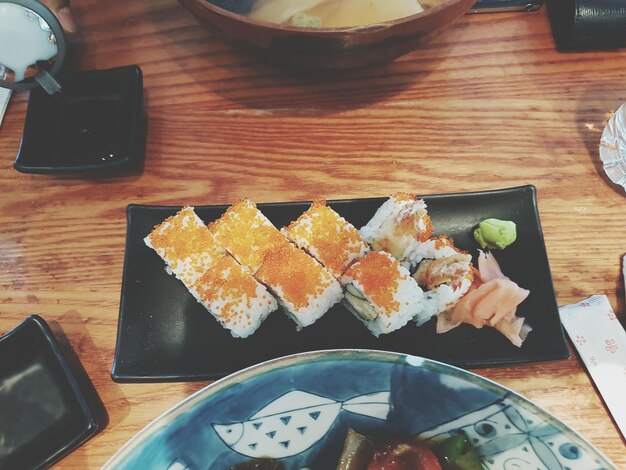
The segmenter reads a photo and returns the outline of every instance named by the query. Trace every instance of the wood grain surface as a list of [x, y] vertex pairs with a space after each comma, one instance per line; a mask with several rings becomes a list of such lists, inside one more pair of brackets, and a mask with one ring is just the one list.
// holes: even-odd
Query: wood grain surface
[[[77, 0], [73, 1], [79, 33], [74, 37], [69, 71], [137, 64], [143, 69], [148, 126], [145, 168], [139, 174], [111, 176], [49, 176], [20, 174], [11, 167], [20, 143], [28, 93], [14, 94], [0, 129], [0, 333], [6, 332], [31, 313], [38, 313], [55, 327], [64, 344], [76, 351], [107, 409], [110, 421], [106, 429], [57, 464], [57, 468], [77, 469], [98, 468], [147, 423], [207, 383], [145, 384], [116, 384], [110, 378], [116, 335], [125, 235], [126, 204], [224, 204], [246, 195], [259, 202], [382, 196], [401, 190], [426, 194], [482, 190], [533, 184], [538, 188], [539, 209], [559, 304], [571, 303], [593, 294], [607, 294], [623, 325], [626, 313], [619, 258], [625, 253], [626, 193], [604, 176], [597, 149], [604, 122], [626, 99], [626, 50], [565, 53], [556, 52], [545, 10], [532, 13], [467, 15], [429, 45], [389, 65], [334, 75], [298, 73], [266, 65], [253, 57], [235, 52], [212, 37], [174, 0], [111, 1]], [[623, 440], [576, 353], [569, 360], [485, 369], [475, 371], [528, 397], [586, 437], [620, 468], [626, 468], [626, 452]]]

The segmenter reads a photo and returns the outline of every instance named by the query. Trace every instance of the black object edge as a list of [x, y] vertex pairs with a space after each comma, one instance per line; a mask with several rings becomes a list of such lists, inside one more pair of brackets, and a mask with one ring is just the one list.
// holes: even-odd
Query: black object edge
[[[113, 73], [126, 70], [134, 70], [137, 76], [137, 102], [132, 116], [133, 120], [130, 127], [134, 130], [132, 134], [132, 142], [129, 154], [126, 158], [105, 163], [90, 164], [70, 166], [35, 166], [21, 163], [20, 158], [24, 137], [22, 137], [16, 158], [13, 164], [14, 169], [22, 173], [31, 174], [57, 174], [94, 173], [110, 172], [127, 168], [141, 168], [144, 159], [147, 124], [144, 110], [143, 73], [139, 65], [127, 65], [108, 69], [83, 71], [71, 73], [71, 77], [84, 77], [89, 78], [90, 75], [98, 75], [106, 73]], [[29, 121], [30, 116], [33, 112], [28, 105], [25, 119], [25, 123]], [[62, 74], [57, 80], [63, 81], [64, 77]]]
[[65, 352], [61, 349], [53, 332], [48, 324], [41, 316], [34, 314], [29, 316], [16, 326], [1, 336], [0, 340], [19, 334], [21, 330], [31, 327], [37, 327], [52, 352], [57, 363], [62, 369], [64, 378], [70, 387], [83, 413], [87, 426], [69, 442], [64, 446], [59, 448], [38, 464], [34, 469], [43, 469], [47, 468], [64, 457], [83, 444], [105, 427], [108, 422], [108, 416], [106, 410], [90, 380], [80, 363], [71, 366], [69, 362], [75, 362], [79, 358], [68, 358]]

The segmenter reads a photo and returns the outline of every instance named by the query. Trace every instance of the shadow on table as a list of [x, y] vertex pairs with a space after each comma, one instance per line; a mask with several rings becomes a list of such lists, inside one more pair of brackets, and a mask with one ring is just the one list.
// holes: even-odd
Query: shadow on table
[[[578, 98], [576, 113], [576, 124], [579, 135], [584, 144], [590, 159], [596, 171], [607, 187], [622, 197], [626, 197], [626, 192], [619, 185], [615, 184], [609, 179], [604, 170], [602, 161], [599, 155], [599, 145], [603, 131], [609, 118], [626, 100], [626, 94], [624, 87], [614, 81], [610, 82], [596, 82], [590, 87], [584, 90], [582, 96]], [[622, 272], [616, 281], [617, 314], [621, 314], [622, 325], [626, 320], [626, 310], [625, 289]], [[622, 253], [619, 259], [614, 261], [622, 266], [622, 256], [626, 253]], [[601, 101], [594, 99], [592, 103], [588, 97], [599, 97], [603, 97]]]
[[[247, 52], [231, 48], [192, 20], [193, 24], [187, 29], [194, 29], [192, 33], [186, 32], [182, 41], [180, 28], [161, 31], [162, 46], [178, 52], [168, 54], [178, 69], [197, 84], [229, 100], [257, 110], [280, 109], [300, 110], [316, 114], [336, 112], [364, 107], [384, 100], [399, 93], [426, 78], [449, 53], [454, 44], [440, 37], [389, 64], [351, 71], [329, 72], [304, 71], [271, 64]], [[157, 30], [164, 22], [165, 10], [150, 12], [144, 20], [154, 23]], [[173, 17], [191, 18], [188, 12], [178, 6], [167, 9], [167, 20], [171, 22]]]

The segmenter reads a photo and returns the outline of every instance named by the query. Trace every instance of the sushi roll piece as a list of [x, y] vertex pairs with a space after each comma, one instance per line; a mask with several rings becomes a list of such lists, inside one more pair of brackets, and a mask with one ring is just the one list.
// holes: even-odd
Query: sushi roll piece
[[277, 303], [264, 286], [259, 283], [227, 253], [226, 248], [219, 243], [203, 222], [195, 213], [192, 207], [185, 207], [174, 216], [167, 219], [153, 230], [144, 240], [147, 246], [153, 248], [166, 263], [169, 271], [181, 280], [195, 298], [226, 328], [236, 337], [247, 337], [257, 329], [269, 313], [277, 309]]
[[362, 238], [357, 229], [326, 204], [324, 200], [317, 200], [312, 203], [311, 207], [287, 227], [281, 230], [292, 242], [315, 258], [331, 272], [338, 280], [345, 270], [354, 260], [362, 257], [369, 251], [369, 247]]
[[445, 242], [440, 249], [432, 253], [432, 258], [424, 258], [419, 263], [413, 277], [424, 291], [423, 310], [414, 319], [419, 326], [435, 316], [448, 311], [455, 307], [461, 298], [469, 292], [475, 280], [476, 270], [473, 265], [471, 255], [462, 251], [451, 245], [451, 239], [444, 238]]
[[437, 237], [433, 237], [423, 241], [413, 244], [411, 248], [405, 253], [405, 257], [404, 259], [405, 265], [410, 266], [413, 270], [424, 260], [432, 260], [452, 256], [458, 253], [459, 251], [454, 245], [453, 239], [446, 235], [441, 235]]
[[300, 328], [308, 326], [312, 324], [326, 313], [331, 307], [342, 299], [343, 293], [340, 285], [330, 272], [313, 258], [292, 244], [287, 241], [266, 253], [261, 266], [254, 276], [271, 289], [286, 312]]
[[277, 302], [262, 284], [255, 280], [252, 275], [248, 272], [229, 255], [225, 254], [216, 264], [196, 281], [191, 291], [194, 296], [217, 320], [223, 327], [229, 330], [234, 337], [245, 338], [255, 332], [270, 313], [277, 309]]
[[374, 250], [387, 252], [400, 261], [404, 261], [408, 255], [419, 243], [427, 240], [432, 234], [432, 225], [425, 202], [413, 194], [397, 193], [389, 198], [386, 202], [382, 204], [368, 223], [360, 229], [360, 233], [364, 240], [370, 244]]
[[255, 203], [246, 198], [230, 206], [220, 219], [208, 226], [218, 242], [225, 246], [232, 256], [251, 273], [255, 274], [260, 267], [265, 254], [269, 251], [287, 242], [285, 237], [258, 209]]
[[145, 244], [156, 251], [159, 256], [165, 261], [168, 271], [181, 280], [188, 289], [227, 252], [218, 244], [203, 222], [196, 214], [193, 207], [187, 206], [182, 209], [175, 215], [166, 219], [154, 228], [150, 234], [144, 238]]
[[386, 252], [371, 251], [367, 255], [353, 263], [346, 271], [340, 280], [345, 289], [344, 305], [376, 336], [389, 333], [404, 326], [422, 310], [422, 290], [411, 276], [409, 271], [396, 260]]

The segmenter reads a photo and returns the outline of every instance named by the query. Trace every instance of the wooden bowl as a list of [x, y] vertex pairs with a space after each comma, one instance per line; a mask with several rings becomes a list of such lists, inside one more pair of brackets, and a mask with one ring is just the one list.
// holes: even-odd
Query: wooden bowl
[[263, 56], [270, 61], [308, 69], [350, 69], [388, 62], [419, 47], [469, 10], [476, 0], [449, 0], [441, 5], [428, 9], [421, 13], [385, 23], [359, 27], [333, 28], [300, 28], [253, 20], [244, 16], [230, 12], [212, 4], [206, 0], [178, 0], [200, 23], [227, 43], [237, 48], [242, 48]]

